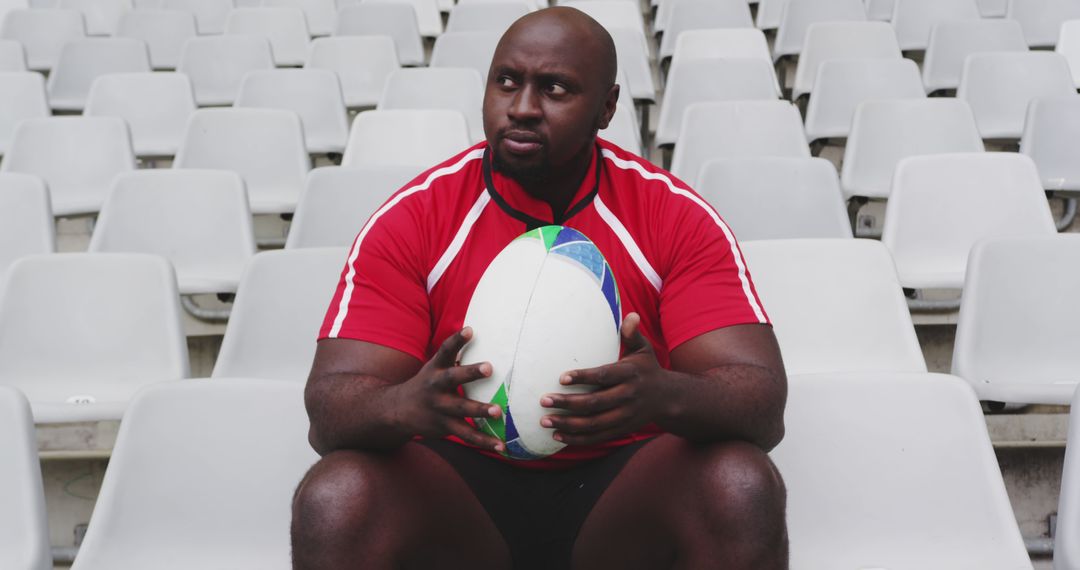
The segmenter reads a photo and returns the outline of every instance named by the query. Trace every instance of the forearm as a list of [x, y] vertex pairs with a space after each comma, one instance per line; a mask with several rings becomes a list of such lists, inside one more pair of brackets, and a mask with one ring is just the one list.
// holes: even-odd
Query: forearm
[[339, 373], [310, 378], [305, 394], [305, 401], [311, 422], [309, 440], [316, 451], [322, 455], [341, 449], [391, 450], [406, 444], [414, 435], [397, 412], [399, 407], [396, 401], [397, 384], [372, 376]]
[[657, 425], [669, 432], [689, 440], [704, 442], [737, 439], [748, 441], [767, 451], [773, 448], [782, 439], [784, 431], [783, 414], [786, 401], [786, 379], [783, 373], [767, 367], [744, 364], [731, 364], [710, 369], [701, 374], [694, 374], [666, 371], [662, 383], [661, 404], [656, 421]]

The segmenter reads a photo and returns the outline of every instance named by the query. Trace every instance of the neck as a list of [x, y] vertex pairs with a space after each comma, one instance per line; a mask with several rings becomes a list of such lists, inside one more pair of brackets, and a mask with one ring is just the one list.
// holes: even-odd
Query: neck
[[592, 159], [595, 146], [591, 143], [586, 152], [579, 153], [572, 161], [557, 172], [552, 172], [542, 178], [517, 181], [528, 194], [537, 199], [548, 203], [552, 211], [553, 219], [557, 219], [571, 207], [571, 202], [586, 177], [590, 175], [589, 168]]

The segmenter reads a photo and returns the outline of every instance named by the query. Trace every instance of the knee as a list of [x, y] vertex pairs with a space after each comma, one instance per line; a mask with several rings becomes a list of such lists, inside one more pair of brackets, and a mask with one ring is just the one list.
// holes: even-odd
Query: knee
[[381, 470], [379, 458], [364, 453], [351, 451], [338, 451], [326, 455], [311, 468], [298, 486], [293, 499], [293, 524], [294, 532], [322, 534], [328, 532], [349, 532], [362, 528], [380, 494], [380, 488], [388, 483]]
[[783, 527], [786, 498], [786, 491], [781, 475], [766, 453], [754, 445], [743, 442], [727, 442], [700, 447], [697, 451], [700, 467], [697, 471], [703, 496], [707, 498], [704, 502], [709, 517], [718, 521], [724, 519], [738, 521], [742, 526], [754, 520], [771, 527]]

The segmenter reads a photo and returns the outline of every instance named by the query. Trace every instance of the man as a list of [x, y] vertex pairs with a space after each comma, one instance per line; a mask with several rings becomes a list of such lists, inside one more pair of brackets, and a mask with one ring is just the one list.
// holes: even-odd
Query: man
[[[541, 569], [786, 568], [787, 556], [783, 482], [765, 453], [782, 439], [786, 381], [777, 344], [728, 226], [695, 194], [664, 171], [595, 137], [613, 116], [618, 95], [615, 48], [604, 28], [576, 9], [551, 8], [521, 18], [504, 34], [494, 55], [484, 101], [485, 141], [419, 176], [378, 209], [358, 235], [326, 319], [306, 394], [313, 447], [323, 456], [300, 485], [294, 502], [293, 553], [295, 569], [388, 568], [536, 568]], [[568, 371], [561, 382], [598, 386], [590, 395], [546, 395], [541, 405], [570, 412], [542, 419], [568, 447], [548, 459], [525, 462], [499, 458], [504, 444], [472, 427], [465, 419], [500, 415], [499, 407], [465, 399], [458, 387], [492, 373], [490, 363], [459, 367], [455, 357], [473, 335], [463, 322], [472, 291], [495, 254], [524, 231], [550, 223], [574, 227], [594, 241], [616, 273], [624, 314], [622, 358], [598, 369]]]

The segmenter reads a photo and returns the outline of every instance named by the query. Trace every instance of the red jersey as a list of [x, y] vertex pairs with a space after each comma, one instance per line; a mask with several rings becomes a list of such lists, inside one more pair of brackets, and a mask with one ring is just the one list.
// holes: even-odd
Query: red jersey
[[[747, 323], [769, 323], [738, 245], [729, 227], [702, 198], [671, 174], [599, 138], [589, 170], [564, 216], [554, 217], [550, 205], [529, 195], [514, 181], [487, 167], [486, 143], [479, 144], [425, 172], [399, 190], [373, 214], [355, 239], [319, 337], [357, 339], [400, 350], [426, 363], [447, 337], [461, 329], [474, 290], [487, 266], [504, 247], [527, 230], [544, 225], [562, 225], [576, 229], [592, 240], [610, 265], [619, 289], [623, 316], [635, 311], [641, 316], [641, 331], [652, 344], [660, 364], [668, 368], [670, 351], [689, 339], [718, 328]], [[613, 449], [659, 433], [657, 426], [648, 426], [636, 433], [596, 446], [569, 446], [546, 459], [513, 463], [528, 468], [558, 468], [607, 454]]]

